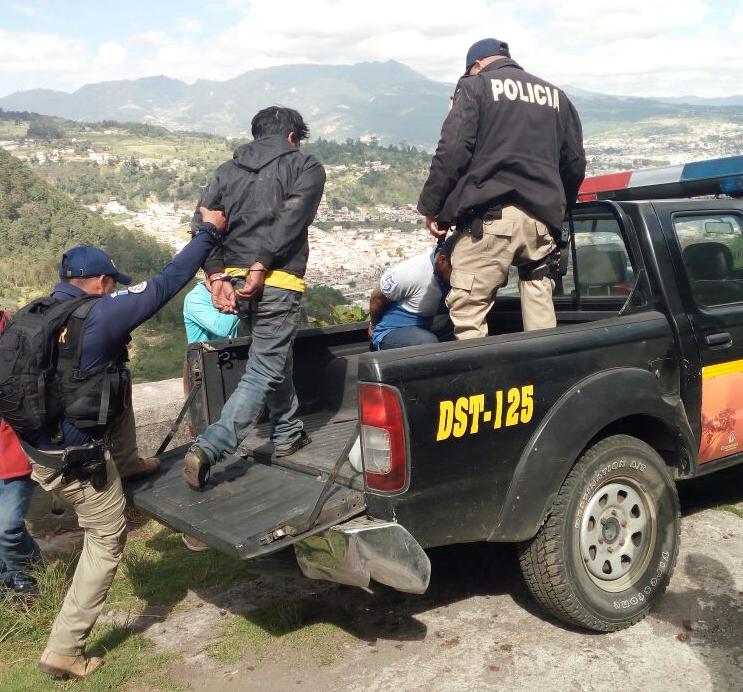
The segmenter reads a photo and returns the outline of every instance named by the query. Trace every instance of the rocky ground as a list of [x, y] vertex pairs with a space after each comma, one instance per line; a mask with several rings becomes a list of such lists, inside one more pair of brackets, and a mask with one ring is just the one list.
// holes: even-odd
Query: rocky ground
[[[431, 551], [433, 580], [425, 596], [407, 596], [379, 586], [371, 592], [320, 582], [276, 576], [245, 577], [234, 581], [229, 587], [190, 591], [182, 602], [166, 611], [151, 608], [131, 624], [162, 651], [177, 653], [166, 672], [169, 682], [180, 688], [217, 692], [224, 690], [414, 690], [471, 691], [484, 690], [667, 690], [722, 691], [743, 689], [743, 468], [681, 486], [683, 523], [681, 552], [671, 585], [659, 605], [641, 624], [614, 634], [594, 634], [566, 627], [543, 613], [533, 601], [521, 579], [514, 550], [509, 546], [471, 545]], [[124, 617], [114, 611], [107, 618]]]

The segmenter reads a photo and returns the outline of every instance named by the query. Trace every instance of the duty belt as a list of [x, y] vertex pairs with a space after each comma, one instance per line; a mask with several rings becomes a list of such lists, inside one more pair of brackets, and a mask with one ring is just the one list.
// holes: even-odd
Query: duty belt
[[70, 446], [58, 451], [44, 451], [33, 448], [24, 443], [24, 447], [32, 461], [50, 468], [54, 469], [54, 473], [44, 480], [45, 484], [51, 483], [61, 476], [63, 484], [76, 480], [83, 481], [89, 481], [95, 490], [101, 490], [107, 483], [106, 460], [106, 453], [103, 441], [94, 441], [84, 445]]
[[473, 238], [478, 240], [482, 238], [483, 234], [483, 223], [495, 220], [502, 219], [502, 206], [496, 207], [481, 209], [472, 209], [466, 214], [457, 220], [456, 227], [458, 231], [470, 234]]

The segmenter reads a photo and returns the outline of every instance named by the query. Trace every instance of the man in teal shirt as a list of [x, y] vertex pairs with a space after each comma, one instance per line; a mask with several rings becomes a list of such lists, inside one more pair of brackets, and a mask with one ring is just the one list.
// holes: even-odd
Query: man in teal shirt
[[199, 282], [185, 297], [183, 311], [187, 342], [192, 343], [225, 338], [236, 338], [240, 318], [237, 314], [223, 313], [216, 309], [212, 303], [212, 296], [204, 282]]
[[[185, 296], [183, 311], [185, 329], [188, 344], [217, 339], [236, 338], [240, 318], [237, 314], [223, 313], [213, 306], [211, 293], [204, 282], [200, 282]], [[188, 549], [197, 552], [208, 550], [208, 545], [196, 538], [184, 533], [181, 538]]]

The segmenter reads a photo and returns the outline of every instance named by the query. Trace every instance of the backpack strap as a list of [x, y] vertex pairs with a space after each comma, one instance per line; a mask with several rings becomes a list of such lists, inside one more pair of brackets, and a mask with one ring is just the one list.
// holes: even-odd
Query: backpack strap
[[92, 309], [97, 303], [101, 296], [91, 296], [95, 300], [88, 300], [79, 305], [71, 314], [68, 327], [74, 330], [71, 334], [72, 338], [76, 340], [76, 348], [74, 358], [75, 368], [79, 371], [82, 354], [84, 329], [85, 323]]
[[81, 364], [85, 338], [85, 325], [90, 314], [97, 301], [102, 296], [89, 296], [96, 299], [81, 303], [71, 314], [67, 326], [68, 331], [66, 337], [74, 350], [68, 350], [61, 364], [66, 376], [72, 379], [83, 380], [90, 376], [98, 375], [100, 379], [100, 401], [98, 409], [97, 425], [104, 426], [108, 421], [109, 409], [114, 388], [118, 388], [121, 377], [120, 367], [116, 367], [111, 361], [83, 371]]

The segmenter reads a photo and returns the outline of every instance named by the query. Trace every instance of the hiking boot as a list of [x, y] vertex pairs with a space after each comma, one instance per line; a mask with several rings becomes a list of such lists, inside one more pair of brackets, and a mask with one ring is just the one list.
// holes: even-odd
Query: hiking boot
[[159, 457], [154, 457], [143, 458], [139, 457], [137, 462], [128, 466], [119, 473], [122, 481], [127, 480], [131, 480], [148, 476], [158, 470], [161, 462]]
[[311, 443], [312, 441], [306, 431], [302, 430], [299, 435], [291, 444], [275, 448], [273, 456], [276, 457], [285, 457], [293, 454]]
[[38, 664], [40, 670], [56, 678], [64, 678], [68, 677], [77, 678], [84, 678], [89, 676], [103, 664], [103, 659], [95, 657], [88, 658], [83, 654], [76, 656], [61, 655], [51, 651], [47, 648], [44, 652]]
[[201, 552], [209, 550], [209, 546], [202, 541], [194, 537], [187, 534], [182, 534], [182, 541], [189, 550], [195, 552]]
[[204, 488], [209, 480], [211, 463], [205, 451], [199, 446], [194, 444], [190, 447], [185, 456], [183, 475], [185, 481], [193, 490], [200, 490]]

